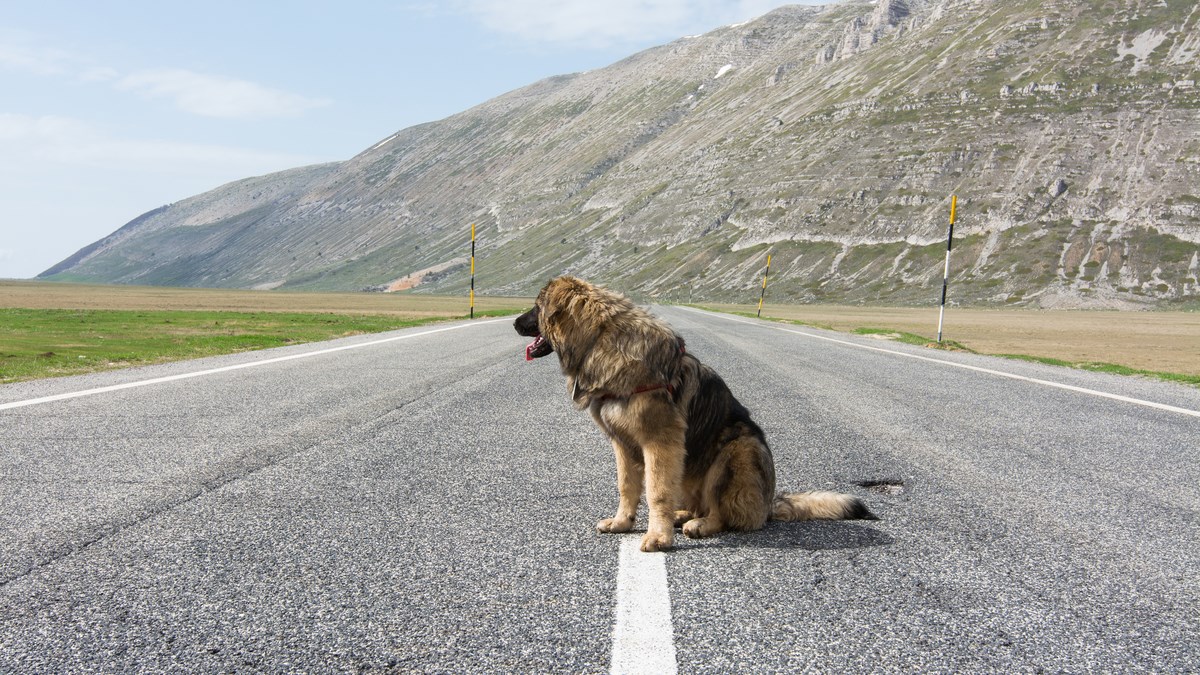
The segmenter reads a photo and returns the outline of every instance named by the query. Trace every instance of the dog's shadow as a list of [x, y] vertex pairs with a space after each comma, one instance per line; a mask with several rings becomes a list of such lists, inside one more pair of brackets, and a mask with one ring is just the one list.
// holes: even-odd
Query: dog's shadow
[[750, 532], [725, 532], [711, 539], [689, 539], [680, 533], [676, 539], [677, 551], [682, 552], [712, 548], [740, 548], [795, 549], [818, 551], [867, 548], [892, 544], [895, 540], [887, 534], [873, 527], [846, 521], [807, 521], [803, 522], [770, 522], [761, 530]]

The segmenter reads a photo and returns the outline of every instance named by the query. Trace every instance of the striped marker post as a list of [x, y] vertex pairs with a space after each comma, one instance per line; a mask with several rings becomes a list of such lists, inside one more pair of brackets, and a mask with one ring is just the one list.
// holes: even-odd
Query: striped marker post
[[476, 237], [476, 227], [473, 222], [471, 225], [471, 239], [470, 270], [471, 274], [470, 289], [470, 313], [469, 318], [473, 319], [474, 315], [475, 297], [475, 259]]
[[765, 292], [767, 285], [771, 256], [768, 252], [766, 266], [764, 273], [762, 285], [762, 291], [760, 295], [760, 299], [758, 306], [757, 316], [761, 319], [761, 312], [765, 296]]
[[938, 345], [942, 342], [944, 312], [947, 294], [949, 268], [956, 209], [956, 195], [952, 195], [949, 220], [949, 225], [943, 282], [939, 315], [937, 338]]

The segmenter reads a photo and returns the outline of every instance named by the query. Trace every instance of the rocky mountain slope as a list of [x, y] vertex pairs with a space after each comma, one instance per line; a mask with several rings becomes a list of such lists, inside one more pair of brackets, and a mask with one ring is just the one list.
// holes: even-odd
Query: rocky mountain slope
[[404, 129], [349, 160], [239, 181], [146, 214], [41, 275], [46, 278], [144, 284], [325, 289], [412, 287], [417, 291], [458, 292], [466, 288], [470, 222], [479, 230], [478, 288], [491, 294], [529, 294], [552, 275], [570, 271], [645, 298], [755, 300], [767, 251], [773, 253], [770, 293], [774, 300], [911, 304], [932, 302], [940, 288], [950, 194], [959, 195], [951, 295], [956, 302], [1073, 306], [1137, 306], [1200, 298], [1200, 87], [1200, 7], [1189, 0], [849, 0], [824, 7], [786, 6], [753, 21], [654, 48], [597, 71], [546, 79], [438, 122]]

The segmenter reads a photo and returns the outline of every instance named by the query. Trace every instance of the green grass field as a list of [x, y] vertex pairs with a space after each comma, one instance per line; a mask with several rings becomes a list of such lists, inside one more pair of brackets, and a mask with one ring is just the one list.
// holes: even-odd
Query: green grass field
[[384, 315], [352, 315], [268, 312], [75, 310], [61, 309], [8, 309], [0, 309], [0, 383], [74, 374], [260, 349], [398, 329], [433, 322], [436, 318], [407, 319]]
[[[468, 318], [466, 299], [394, 294], [291, 294], [266, 292], [91, 286], [29, 282], [0, 282], [0, 384], [254, 350], [398, 329], [447, 320]], [[511, 315], [529, 306], [530, 300], [517, 298], [480, 298], [475, 317]]]

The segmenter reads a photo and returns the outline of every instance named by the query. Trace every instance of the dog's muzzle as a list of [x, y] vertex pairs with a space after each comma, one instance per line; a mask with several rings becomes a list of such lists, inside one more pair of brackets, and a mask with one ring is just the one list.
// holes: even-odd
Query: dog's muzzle
[[525, 353], [527, 361], [543, 357], [553, 352], [553, 345], [541, 335], [539, 324], [539, 311], [537, 305], [532, 309], [518, 317], [514, 322], [514, 328], [519, 335], [535, 338], [526, 348]]

